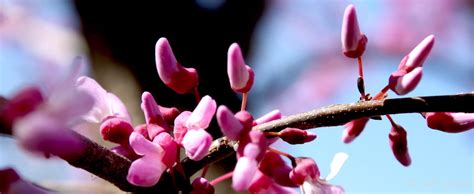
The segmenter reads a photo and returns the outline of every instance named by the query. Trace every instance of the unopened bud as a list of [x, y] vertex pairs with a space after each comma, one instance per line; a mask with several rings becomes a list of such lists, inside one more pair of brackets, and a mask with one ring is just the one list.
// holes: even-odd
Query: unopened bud
[[411, 160], [410, 156], [408, 152], [407, 141], [407, 134], [404, 128], [399, 125], [395, 124], [392, 128], [390, 133], [389, 134], [389, 140], [390, 146], [394, 155], [399, 162], [403, 165], [405, 166], [409, 166], [411, 164]]
[[284, 141], [290, 144], [303, 144], [314, 140], [317, 136], [316, 134], [310, 133], [305, 130], [300, 129], [296, 128], [285, 128], [285, 129], [279, 132], [279, 137]]
[[124, 144], [128, 144], [130, 135], [134, 130], [130, 123], [122, 119], [114, 117], [105, 120], [100, 126], [100, 133], [104, 140], [106, 140], [123, 145]]
[[357, 19], [356, 11], [354, 6], [352, 4], [346, 7], [343, 19], [341, 34], [342, 49], [345, 56], [352, 58], [357, 58], [361, 56], [365, 50], [366, 45], [368, 40], [366, 36], [360, 32], [360, 31]]
[[245, 64], [240, 47], [237, 43], [233, 43], [229, 48], [228, 52], [227, 71], [231, 87], [235, 92], [245, 93], [249, 91], [253, 85], [254, 77], [254, 72], [249, 66]]

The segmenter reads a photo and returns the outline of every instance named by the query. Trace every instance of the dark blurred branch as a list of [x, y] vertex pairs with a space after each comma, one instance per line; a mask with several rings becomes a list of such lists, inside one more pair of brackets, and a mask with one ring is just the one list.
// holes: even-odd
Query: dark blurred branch
[[[254, 127], [255, 130], [268, 131], [279, 131], [287, 127], [294, 127], [304, 129], [309, 129], [319, 127], [334, 126], [341, 125], [358, 118], [390, 114], [429, 112], [474, 112], [474, 106], [468, 106], [474, 102], [474, 92], [454, 95], [435, 96], [389, 99], [378, 101], [367, 101], [348, 104], [333, 105], [308, 112], [294, 115], [278, 120]], [[131, 161], [114, 153], [82, 136], [77, 134], [84, 144], [84, 150], [72, 156], [58, 156], [74, 166], [81, 168], [110, 182], [125, 191], [140, 193], [177, 193], [174, 189], [169, 186], [174, 182], [181, 183], [180, 188], [189, 189], [189, 183], [183, 183], [183, 180], [187, 180], [187, 177], [178, 177], [173, 181], [169, 173], [163, 174], [162, 178], [158, 184], [149, 188], [145, 188], [132, 185], [128, 182], [126, 178]], [[220, 138], [215, 140], [208, 155], [202, 161], [193, 161], [186, 158], [182, 160], [182, 164], [185, 174], [189, 177], [206, 165], [213, 163], [235, 154], [233, 147], [236, 145], [236, 142], [229, 141], [225, 138]], [[8, 133], [8, 130], [1, 130], [0, 133]]]

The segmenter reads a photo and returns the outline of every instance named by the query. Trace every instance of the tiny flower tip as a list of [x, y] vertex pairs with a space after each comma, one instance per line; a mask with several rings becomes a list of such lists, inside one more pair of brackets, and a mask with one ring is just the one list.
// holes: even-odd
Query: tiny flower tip
[[248, 92], [253, 84], [254, 74], [253, 70], [248, 66], [245, 63], [240, 47], [237, 43], [234, 43], [229, 47], [228, 54], [227, 71], [231, 87], [234, 91], [244, 93]]
[[399, 70], [391, 74], [390, 78], [389, 79], [389, 85], [390, 89], [398, 95], [404, 95], [414, 90], [418, 84], [421, 80], [422, 76], [422, 72], [423, 68], [421, 67], [417, 67], [412, 70], [412, 71], [407, 73], [402, 70], [402, 71]]
[[168, 87], [172, 89], [176, 92], [180, 94], [184, 94], [192, 91], [197, 86], [198, 82], [198, 76], [197, 71], [193, 68], [185, 68], [180, 65], [177, 61], [170, 45], [166, 38], [160, 38], [157, 42], [155, 48], [155, 57], [156, 67], [160, 78]]
[[342, 26], [341, 35], [342, 48], [344, 55], [350, 58], [356, 58], [361, 56], [365, 50], [366, 45], [368, 40], [366, 36], [362, 33], [360, 31], [357, 19], [356, 11], [354, 5], [351, 4], [346, 7], [344, 14]]
[[409, 72], [413, 69], [417, 67], [422, 67], [423, 63], [428, 56], [431, 50], [434, 45], [435, 40], [435, 36], [433, 35], [429, 35], [423, 40], [408, 54], [408, 58], [407, 60], [404, 68]]
[[217, 109], [216, 117], [217, 117], [218, 124], [223, 134], [233, 140], [238, 140], [243, 129], [243, 125], [240, 122], [234, 115], [226, 106], [222, 105]]

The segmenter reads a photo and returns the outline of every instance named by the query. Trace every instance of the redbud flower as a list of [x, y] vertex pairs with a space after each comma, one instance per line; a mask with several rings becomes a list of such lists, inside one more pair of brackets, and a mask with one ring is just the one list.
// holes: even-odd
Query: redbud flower
[[270, 177], [277, 183], [283, 186], [292, 187], [296, 187], [297, 185], [290, 179], [289, 175], [292, 170], [292, 168], [282, 159], [281, 155], [271, 151], [267, 151], [262, 159], [259, 164], [258, 169], [263, 173], [269, 177]]
[[351, 4], [346, 7], [344, 14], [342, 26], [341, 36], [342, 48], [344, 55], [351, 58], [357, 58], [361, 56], [365, 50], [366, 45], [368, 40], [366, 36], [362, 33], [360, 31], [357, 19], [356, 11], [354, 5]]
[[210, 96], [206, 95], [201, 100], [187, 120], [186, 125], [188, 129], [206, 129], [209, 125], [216, 111], [217, 106], [215, 100], [213, 100]]
[[474, 113], [459, 113], [439, 112], [434, 112], [430, 113], [426, 113], [425, 115], [428, 127], [441, 131], [451, 133], [458, 133], [466, 131], [474, 128]]
[[83, 118], [87, 121], [97, 123], [102, 122], [104, 119], [112, 117], [117, 117], [129, 122], [131, 121], [130, 117], [125, 105], [123, 103], [118, 97], [113, 94], [108, 92], [101, 87], [94, 79], [84, 76], [77, 79], [76, 86], [79, 91], [85, 92], [93, 97], [94, 101], [94, 106], [92, 110], [87, 114]]
[[213, 186], [208, 182], [208, 180], [202, 177], [198, 177], [193, 181], [192, 185], [193, 191], [192, 189], [191, 194], [214, 194], [215, 191]]
[[253, 178], [250, 186], [248, 190], [249, 190], [250, 193], [259, 193], [280, 194], [297, 194], [297, 193], [293, 188], [289, 187], [285, 187], [277, 183], [270, 177], [261, 172], [258, 169]]
[[22, 89], [13, 96], [11, 100], [7, 102], [0, 110], [0, 123], [7, 128], [11, 128], [13, 123], [15, 120], [24, 116], [36, 109], [44, 100], [40, 90], [35, 87], [27, 87]]
[[303, 193], [322, 194], [343, 194], [344, 190], [342, 187], [329, 184], [326, 181], [330, 180], [337, 174], [344, 163], [347, 159], [348, 155], [344, 153], [337, 153], [331, 163], [331, 171], [328, 176], [326, 180], [318, 178], [320, 174], [318, 168], [316, 164], [313, 159], [309, 158], [296, 158], [296, 166], [290, 174], [290, 179], [294, 181], [297, 184], [302, 186]]
[[174, 121], [174, 127], [173, 132], [175, 140], [178, 144], [181, 144], [184, 137], [188, 130], [186, 126], [186, 122], [192, 112], [188, 111], [184, 111], [178, 115]]
[[160, 145], [163, 148], [164, 152], [162, 160], [165, 165], [169, 168], [171, 168], [174, 164], [176, 162], [176, 158], [178, 145], [174, 140], [169, 133], [164, 132], [159, 134], [154, 138], [153, 143]]
[[408, 167], [411, 163], [411, 159], [408, 151], [407, 142], [407, 134], [404, 128], [397, 124], [395, 124], [392, 128], [390, 133], [389, 134], [389, 140], [390, 146], [394, 155], [399, 162], [403, 165]]
[[134, 129], [129, 122], [119, 118], [112, 118], [105, 120], [100, 126], [100, 133], [104, 140], [110, 141], [116, 143], [123, 145], [128, 145], [129, 139], [130, 134], [134, 131]]
[[197, 87], [198, 83], [198, 74], [194, 68], [185, 68], [178, 63], [173, 53], [171, 46], [166, 38], [160, 38], [157, 42], [155, 48], [155, 54], [156, 66], [159, 76], [166, 86], [172, 89], [176, 92], [180, 94], [184, 94], [192, 91]]
[[365, 126], [369, 120], [370, 119], [366, 117], [351, 121], [344, 125], [345, 129], [344, 128], [342, 140], [345, 144], [352, 142], [355, 138], [359, 136], [365, 127]]
[[255, 174], [257, 170], [257, 166], [258, 162], [253, 158], [244, 156], [239, 158], [236, 165], [234, 169], [232, 180], [232, 186], [234, 190], [239, 191], [244, 191], [248, 189], [252, 180], [251, 177], [253, 177]]
[[246, 93], [250, 90], [253, 84], [254, 78], [254, 72], [249, 66], [245, 64], [240, 47], [237, 43], [233, 43], [229, 48], [228, 52], [227, 65], [227, 71], [231, 87], [235, 92]]
[[163, 117], [167, 124], [172, 126], [176, 117], [180, 114], [180, 112], [177, 108], [173, 107], [165, 107], [158, 105], [160, 111]]
[[186, 154], [191, 160], [198, 161], [205, 157], [209, 150], [209, 148], [212, 142], [212, 136], [207, 132], [203, 129], [191, 129], [193, 130], [188, 130], [186, 134], [181, 142], [186, 151]]
[[402, 60], [398, 67], [397, 71], [392, 73], [389, 79], [389, 86], [392, 91], [399, 95], [403, 95], [408, 93], [412, 91], [417, 85], [420, 81], [422, 76], [422, 67], [423, 63], [427, 57], [431, 50], [434, 44], [435, 39], [434, 35], [430, 35], [421, 42], [406, 56]]
[[284, 141], [290, 144], [303, 144], [314, 140], [315, 138], [316, 140], [317, 135], [306, 131], [307, 130], [304, 130], [296, 128], [285, 128], [285, 129], [279, 132], [279, 137]]
[[227, 107], [223, 105], [222, 105], [218, 108], [216, 116], [218, 123], [223, 134], [232, 140], [238, 140], [240, 136], [243, 129], [244, 129], [242, 124]]
[[144, 113], [147, 126], [148, 136], [151, 140], [152, 139], [161, 132], [168, 131], [168, 125], [164, 119], [161, 113], [158, 105], [151, 94], [148, 92], [144, 92], [142, 95], [142, 99], [141, 108]]
[[282, 113], [278, 110], [274, 110], [256, 119], [255, 120], [256, 125], [258, 125], [275, 120], [281, 119], [283, 117]]
[[162, 161], [164, 156], [164, 152], [163, 148], [159, 145], [149, 141], [140, 134], [134, 131], [130, 136], [130, 144], [134, 151], [139, 155], [144, 156], [132, 162], [128, 172], [127, 179], [130, 183], [139, 186], [145, 187], [149, 187], [155, 185], [159, 180], [162, 174], [166, 169], [166, 165]]

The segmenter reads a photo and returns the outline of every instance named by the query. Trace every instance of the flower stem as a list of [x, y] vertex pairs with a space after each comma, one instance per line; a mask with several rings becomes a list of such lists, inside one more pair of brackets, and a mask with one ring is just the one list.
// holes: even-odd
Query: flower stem
[[359, 76], [357, 82], [357, 86], [359, 91], [361, 95], [361, 99], [364, 100], [366, 99], [365, 90], [364, 78], [363, 73], [363, 67], [362, 58], [360, 57], [357, 58], [358, 64], [358, 68]]
[[232, 177], [233, 175], [233, 171], [229, 172], [223, 175], [218, 177], [210, 182], [210, 185], [214, 186], [219, 183], [227, 179]]
[[248, 92], [247, 92], [243, 93], [242, 99], [241, 110], [241, 111], [245, 111], [246, 109], [247, 100], [248, 96]]

